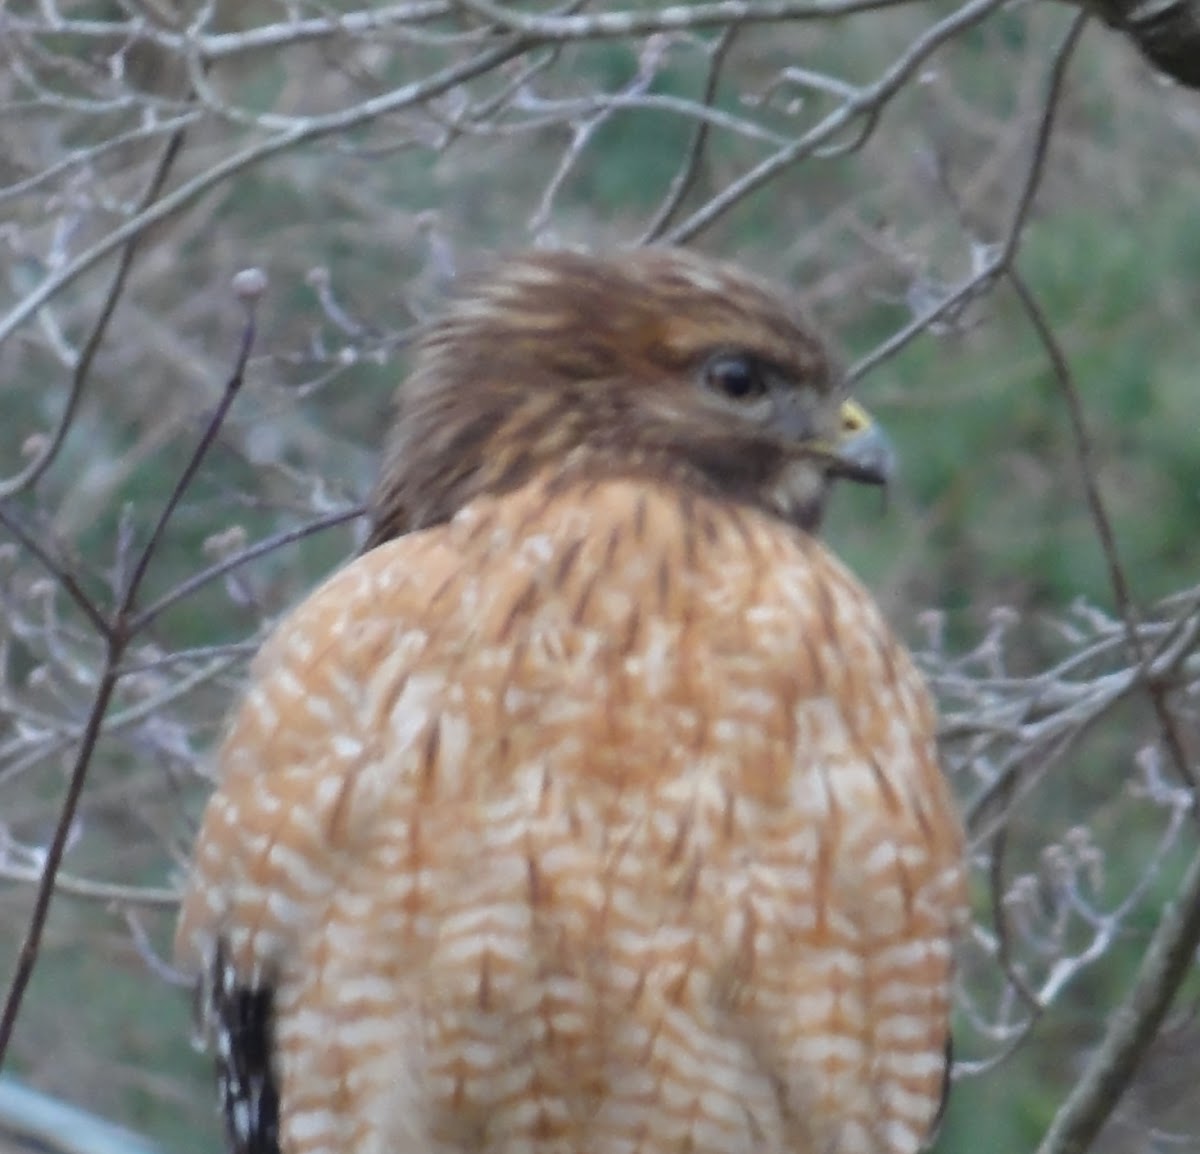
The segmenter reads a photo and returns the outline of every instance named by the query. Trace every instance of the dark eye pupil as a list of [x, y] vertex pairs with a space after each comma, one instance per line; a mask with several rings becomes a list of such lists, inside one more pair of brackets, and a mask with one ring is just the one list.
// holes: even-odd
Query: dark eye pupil
[[762, 393], [764, 388], [762, 377], [758, 367], [745, 357], [724, 357], [713, 362], [709, 369], [709, 380], [713, 386], [732, 399], [741, 400], [752, 398]]

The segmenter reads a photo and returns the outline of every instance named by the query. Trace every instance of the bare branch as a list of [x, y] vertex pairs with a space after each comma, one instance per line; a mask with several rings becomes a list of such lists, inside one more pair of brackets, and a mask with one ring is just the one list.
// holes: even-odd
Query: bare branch
[[0, 322], [0, 344], [54, 296], [133, 237], [177, 214], [206, 192], [239, 173], [271, 157], [311, 140], [352, 129], [369, 121], [429, 99], [520, 54], [526, 46], [515, 40], [488, 48], [462, 64], [450, 66], [429, 77], [374, 100], [369, 100], [330, 117], [315, 117], [283, 131], [265, 141], [247, 147], [223, 159], [131, 217], [29, 292]]
[[[72, 424], [78, 403], [83, 393], [93, 362], [121, 296], [140, 241], [140, 234], [134, 233], [125, 243], [101, 308], [73, 368], [72, 381], [59, 419], [51, 435], [37, 454], [18, 474], [0, 481], [0, 503], [26, 490], [38, 480], [53, 463]], [[161, 155], [139, 205], [139, 211], [146, 211], [158, 198], [185, 139], [185, 129], [182, 125], [172, 133]]]
[[1049, 358], [1068, 410], [1080, 470], [1090, 511], [1105, 558], [1115, 599], [1125, 625], [1129, 646], [1141, 669], [1165, 741], [1178, 774], [1188, 785], [1196, 800], [1192, 811], [1200, 821], [1200, 783], [1189, 761], [1179, 729], [1170, 707], [1164, 687], [1150, 676], [1149, 663], [1138, 632], [1138, 614], [1096, 474], [1095, 457], [1083, 410], [1080, 394], [1064, 352], [1029, 288], [1015, 268], [1009, 267], [1007, 275]]
[[[980, 22], [1001, 6], [1004, 0], [969, 0], [966, 4], [925, 31], [886, 71], [874, 84], [859, 89], [796, 141], [782, 148], [738, 179], [669, 232], [668, 239], [675, 243], [686, 243], [716, 223], [727, 211], [785, 170], [812, 154], [861, 116], [873, 128], [886, 102], [895, 95], [934, 51], [953, 37]], [[860, 145], [866, 138], [869, 128], [857, 139]]]
[[602, 12], [571, 16], [547, 16], [527, 15], [485, 0], [454, 0], [457, 6], [495, 28], [541, 42], [642, 37], [657, 33], [802, 20], [823, 20], [910, 3], [912, 0], [826, 0], [816, 3], [793, 0], [721, 0], [715, 3], [699, 3], [642, 11]]
[[320, 532], [349, 522], [362, 516], [365, 510], [363, 505], [358, 504], [323, 515], [306, 524], [283, 531], [238, 552], [191, 576], [184, 582], [136, 614], [130, 624], [131, 632], [138, 633], [149, 627], [163, 612], [206, 585], [246, 564]]
[[251, 303], [234, 369], [222, 398], [168, 498], [105, 629], [106, 648], [103, 666], [59, 813], [54, 835], [48, 848], [33, 909], [0, 1020], [0, 1069], [4, 1062], [28, 984], [33, 973], [58, 874], [106, 714], [120, 678], [120, 665], [133, 635], [130, 630], [131, 615], [148, 568], [167, 525], [215, 438], [233, 400], [239, 393], [255, 330]]
[[856, 382], [890, 358], [943, 317], [986, 290], [1002, 272], [1010, 267], [1018, 252], [1025, 225], [1039, 188], [1069, 62], [1087, 22], [1086, 11], [1076, 16], [1056, 54], [1050, 70], [1046, 94], [1030, 151], [1030, 158], [1023, 183], [1008, 228], [992, 256], [968, 278], [926, 311], [852, 366], [847, 379]]
[[1038, 1148], [1037, 1154], [1084, 1154], [1128, 1086], [1150, 1041], [1159, 1029], [1200, 945], [1200, 852], [1193, 859], [1175, 895], [1156, 928], [1126, 1000], [1118, 1010], [1107, 1015], [1108, 1028], [1102, 1042]]

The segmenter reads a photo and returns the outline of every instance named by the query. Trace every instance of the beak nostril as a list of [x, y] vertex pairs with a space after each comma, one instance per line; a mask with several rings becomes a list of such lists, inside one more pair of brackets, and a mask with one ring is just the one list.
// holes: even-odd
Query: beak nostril
[[846, 438], [863, 432], [871, 428], [872, 422], [866, 411], [859, 405], [852, 401], [846, 401], [841, 406], [839, 411], [842, 435]]

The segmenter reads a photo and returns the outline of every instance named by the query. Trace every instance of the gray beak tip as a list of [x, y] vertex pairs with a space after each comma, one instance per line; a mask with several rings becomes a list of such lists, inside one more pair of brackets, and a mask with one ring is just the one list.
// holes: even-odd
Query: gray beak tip
[[898, 458], [891, 440], [878, 425], [873, 424], [845, 439], [839, 448], [837, 458], [839, 465], [835, 471], [837, 476], [866, 484], [886, 486], [894, 476], [897, 468]]

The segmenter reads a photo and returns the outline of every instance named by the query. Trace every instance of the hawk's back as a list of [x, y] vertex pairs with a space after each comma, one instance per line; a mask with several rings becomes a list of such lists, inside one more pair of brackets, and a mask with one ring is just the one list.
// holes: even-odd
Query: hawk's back
[[228, 986], [274, 989], [274, 1062], [285, 1154], [517, 1154], [749, 1153], [902, 1154], [923, 1145], [942, 1098], [953, 935], [963, 912], [960, 829], [936, 761], [933, 712], [919, 677], [866, 593], [814, 538], [754, 510], [645, 482], [608, 480], [570, 486], [536, 483], [503, 497], [478, 499], [447, 524], [384, 544], [336, 574], [284, 623], [257, 661], [253, 685], [221, 751], [221, 784], [207, 811], [178, 937], [185, 960], [206, 967], [220, 953]]

